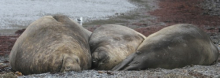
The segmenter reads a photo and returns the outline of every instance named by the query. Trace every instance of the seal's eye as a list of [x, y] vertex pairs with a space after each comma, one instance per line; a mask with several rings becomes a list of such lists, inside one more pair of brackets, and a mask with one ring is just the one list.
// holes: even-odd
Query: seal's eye
[[66, 70], [70, 70], [71, 68], [72, 67], [68, 66], [67, 65]]

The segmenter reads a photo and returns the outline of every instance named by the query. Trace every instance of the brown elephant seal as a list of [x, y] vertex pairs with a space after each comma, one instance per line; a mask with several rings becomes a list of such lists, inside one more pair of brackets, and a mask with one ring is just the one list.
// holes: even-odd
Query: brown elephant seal
[[144, 39], [146, 37], [141, 34], [130, 28], [124, 26], [111, 24], [106, 24], [108, 25], [103, 25], [94, 30], [90, 37], [89, 42], [92, 54], [92, 66], [94, 69], [101, 70], [110, 70], [116, 65], [119, 63], [129, 55], [134, 52], [135, 52], [137, 48]]
[[55, 15], [53, 16], [46, 16], [39, 19], [34, 22], [27, 27], [27, 28], [16, 41], [9, 56], [10, 65], [11, 65], [13, 71], [19, 71], [23, 74], [35, 74], [49, 72], [55, 73], [53, 72], [75, 71], [78, 71], [91, 68], [91, 57], [90, 48], [88, 43], [88, 39], [91, 33], [91, 32], [87, 31], [82, 27], [67, 17], [63, 15]]
[[157, 32], [148, 36], [138, 48], [136, 52], [130, 55], [124, 60], [119, 64], [112, 69], [113, 70], [144, 70], [150, 68], [164, 68], [169, 69], [183, 67], [189, 65], [208, 65], [212, 64], [217, 61], [218, 55], [218, 50], [204, 31], [193, 25], [189, 24], [177, 24], [164, 28]]

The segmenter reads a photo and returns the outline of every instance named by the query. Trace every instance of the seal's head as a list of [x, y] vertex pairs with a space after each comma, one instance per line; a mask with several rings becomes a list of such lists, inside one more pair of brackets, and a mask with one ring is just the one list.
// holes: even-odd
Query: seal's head
[[75, 56], [69, 57], [64, 57], [62, 66], [61, 71], [61, 72], [72, 71], [81, 71], [80, 62], [80, 61], [79, 57], [74, 55]]
[[[100, 50], [100, 48], [99, 48], [94, 52], [92, 54], [92, 66], [94, 66], [94, 68], [102, 68], [103, 64], [107, 63], [109, 59], [109, 57], [106, 51], [104, 50]], [[98, 50], [100, 51], [97, 51]]]

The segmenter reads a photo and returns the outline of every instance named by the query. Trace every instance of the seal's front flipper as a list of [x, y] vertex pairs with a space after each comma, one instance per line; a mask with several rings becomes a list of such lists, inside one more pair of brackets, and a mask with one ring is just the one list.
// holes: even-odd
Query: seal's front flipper
[[133, 53], [130, 55], [120, 63], [113, 68], [112, 70], [117, 70], [115, 71], [122, 70], [127, 67], [130, 62], [132, 62], [136, 54], [137, 53]]

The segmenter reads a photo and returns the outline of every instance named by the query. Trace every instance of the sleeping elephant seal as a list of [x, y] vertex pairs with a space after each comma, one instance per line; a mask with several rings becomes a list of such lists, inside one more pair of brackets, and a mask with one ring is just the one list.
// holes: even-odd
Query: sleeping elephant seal
[[91, 33], [67, 17], [63, 15], [56, 15], [54, 16], [46, 16], [41, 18], [30, 24], [24, 32], [17, 40], [15, 43], [9, 56], [10, 65], [11, 65], [13, 71], [19, 71], [23, 74], [35, 74], [49, 72], [55, 72], [74, 71], [78, 71], [91, 68], [91, 57], [90, 48], [88, 43], [88, 39]]
[[139, 33], [134, 30], [124, 26], [111, 24], [106, 24], [108, 25], [104, 25], [94, 30], [91, 36], [90, 37], [89, 42], [92, 54], [92, 66], [94, 69], [103, 70], [110, 70], [116, 65], [119, 63], [129, 55], [134, 52], [135, 52], [137, 48], [144, 39], [146, 37]]
[[143, 42], [138, 48], [136, 52], [130, 55], [122, 62], [113, 68], [112, 70], [142, 70], [150, 68], [164, 68], [169, 69], [183, 67], [189, 65], [208, 65], [212, 64], [217, 61], [218, 55], [218, 50], [214, 44], [212, 42], [205, 32], [193, 25], [189, 24], [176, 24], [178, 25], [174, 25], [164, 28], [157, 32], [147, 37]]

